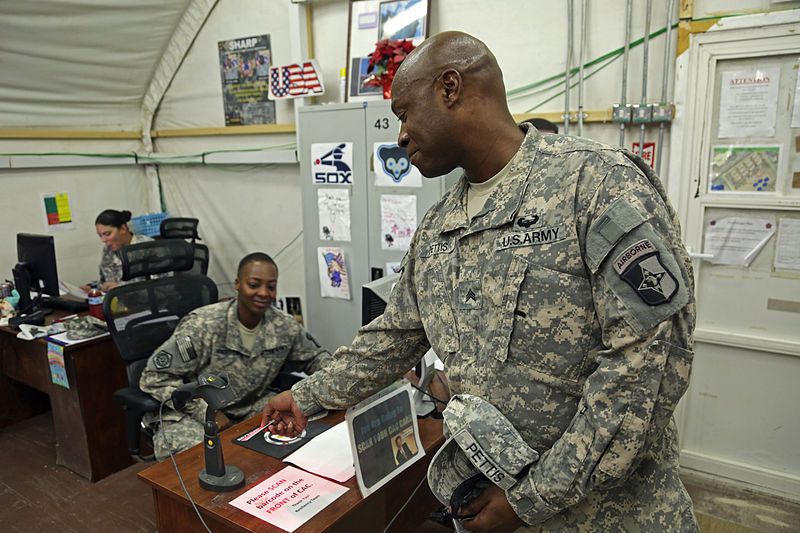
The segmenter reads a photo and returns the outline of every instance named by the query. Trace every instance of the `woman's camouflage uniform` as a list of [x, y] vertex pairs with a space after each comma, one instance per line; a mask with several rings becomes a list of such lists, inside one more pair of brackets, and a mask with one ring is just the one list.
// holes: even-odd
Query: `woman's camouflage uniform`
[[[197, 354], [197, 358], [185, 361], [180, 357], [159, 357], [160, 347], [150, 358], [140, 380], [140, 388], [160, 401], [169, 398], [174, 389], [187, 382], [195, 381], [200, 374], [227, 372], [231, 385], [238, 396], [237, 400], [222, 410], [231, 421], [238, 421], [260, 413], [274, 392], [269, 387], [281, 369], [303, 371], [310, 374], [322, 368], [331, 357], [294, 318], [273, 307], [268, 308], [260, 324], [252, 352], [247, 352], [242, 346], [238, 323], [237, 299], [209, 305], [195, 310], [181, 320], [171, 338], [188, 335]], [[203, 425], [206, 408], [205, 400], [192, 400], [180, 413], [164, 406], [163, 420], [173, 454], [203, 441]], [[159, 460], [169, 456], [159, 427], [154, 437], [155, 453]], [[157, 415], [147, 414], [144, 423], [157, 422]]]
[[[101, 255], [101, 261], [99, 266], [100, 282], [116, 282], [121, 284], [128, 283], [137, 280], [129, 280], [126, 282], [122, 282], [122, 263], [119, 254], [108, 246], [104, 246]], [[153, 240], [150, 237], [134, 233], [133, 232], [130, 245]]]
[[338, 350], [332, 367], [292, 387], [294, 400], [304, 412], [348, 406], [401, 376], [431, 346], [443, 361], [454, 393], [468, 393], [487, 399], [510, 420], [529, 445], [542, 456], [506, 495], [517, 514], [530, 525], [523, 531], [695, 531], [697, 527], [690, 499], [678, 477], [678, 446], [672, 412], [689, 383], [695, 315], [693, 277], [690, 260], [681, 242], [678, 221], [657, 178], [641, 159], [619, 149], [586, 140], [539, 133], [530, 128], [512, 163], [511, 175], [496, 188], [477, 217], [467, 221], [465, 178], [427, 213], [403, 262], [404, 269], [383, 315], [360, 330], [351, 347]]

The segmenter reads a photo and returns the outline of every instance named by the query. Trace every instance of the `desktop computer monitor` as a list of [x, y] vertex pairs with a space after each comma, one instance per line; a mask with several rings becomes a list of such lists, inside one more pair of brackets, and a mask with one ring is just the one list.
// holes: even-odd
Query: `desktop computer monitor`
[[[366, 325], [379, 316], [383, 314], [393, 288], [400, 276], [398, 272], [370, 282], [362, 286], [362, 325]], [[415, 371], [419, 379], [419, 386], [412, 392], [416, 411], [418, 416], [424, 416], [435, 409], [435, 403], [428, 395], [428, 388], [435, 373], [435, 363], [438, 359], [433, 350], [429, 350], [416, 366]]]
[[48, 295], [54, 298], [59, 297], [59, 287], [54, 242], [53, 236], [18, 233], [17, 238], [17, 252], [18, 262], [13, 269], [14, 282], [20, 297], [19, 308], [23, 314], [30, 311], [34, 303], [31, 299], [30, 293], [34, 290], [39, 296]]

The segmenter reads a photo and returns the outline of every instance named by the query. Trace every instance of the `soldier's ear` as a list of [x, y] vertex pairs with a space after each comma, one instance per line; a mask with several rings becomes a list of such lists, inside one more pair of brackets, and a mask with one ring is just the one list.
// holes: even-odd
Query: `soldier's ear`
[[240, 286], [240, 282], [238, 276], [237, 276], [234, 281], [234, 288], [238, 293]]

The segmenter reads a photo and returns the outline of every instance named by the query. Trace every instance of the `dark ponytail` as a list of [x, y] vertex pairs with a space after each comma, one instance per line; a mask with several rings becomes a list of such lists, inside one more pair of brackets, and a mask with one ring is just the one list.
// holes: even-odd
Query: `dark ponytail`
[[95, 225], [100, 224], [117, 228], [119, 228], [124, 224], [131, 220], [131, 212], [127, 210], [119, 211], [111, 209], [107, 209], [100, 213], [95, 220]]

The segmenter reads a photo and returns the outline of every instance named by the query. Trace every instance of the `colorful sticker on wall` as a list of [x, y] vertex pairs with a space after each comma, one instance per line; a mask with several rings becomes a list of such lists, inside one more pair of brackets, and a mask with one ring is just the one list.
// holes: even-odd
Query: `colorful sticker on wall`
[[407, 250], [417, 225], [416, 204], [416, 195], [381, 195], [381, 246], [383, 250]]
[[373, 163], [375, 175], [375, 185], [389, 187], [422, 187], [422, 176], [418, 169], [411, 164], [406, 149], [392, 143], [374, 143], [373, 152]]
[[42, 197], [45, 221], [45, 225], [48, 231], [68, 229], [74, 229], [74, 224], [71, 216], [71, 212], [68, 195], [67, 193], [44, 193]]
[[349, 190], [345, 188], [320, 188], [318, 191], [318, 205], [320, 236], [320, 240], [337, 241], [351, 241], [349, 197]]
[[310, 159], [312, 163], [312, 182], [317, 185], [353, 185], [353, 142], [341, 142], [339, 143], [320, 143], [312, 144], [310, 148]]
[[69, 389], [70, 388], [67, 375], [63, 353], [63, 346], [52, 342], [48, 342], [47, 349], [48, 360], [52, 381], [53, 383]]
[[318, 64], [315, 59], [305, 60], [302, 64], [293, 64], [276, 67], [270, 67], [270, 96], [275, 100], [321, 95], [325, 92]]
[[349, 283], [344, 254], [341, 248], [322, 247], [318, 247], [317, 250], [319, 277], [322, 297], [336, 298], [350, 300]]

